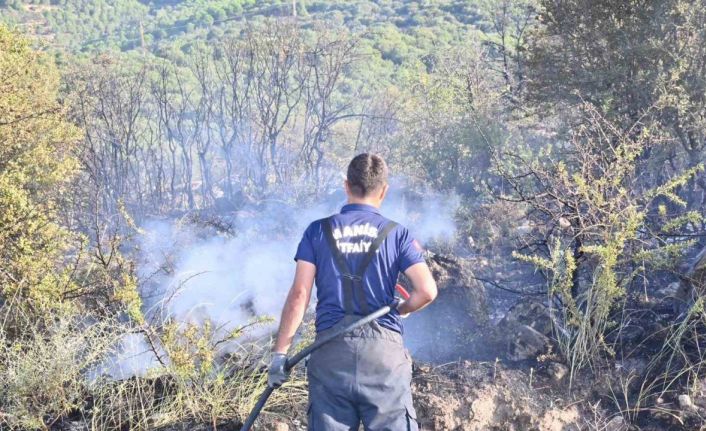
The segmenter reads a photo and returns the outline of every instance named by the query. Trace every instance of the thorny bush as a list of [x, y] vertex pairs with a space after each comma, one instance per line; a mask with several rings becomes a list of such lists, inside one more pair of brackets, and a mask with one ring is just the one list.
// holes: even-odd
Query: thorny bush
[[[639, 121], [628, 130], [622, 130], [601, 116], [597, 109], [584, 104], [582, 123], [564, 144], [548, 148], [530, 160], [516, 154], [496, 154], [496, 160], [513, 160], [521, 173], [514, 172], [505, 164], [497, 162], [500, 173], [512, 187], [513, 193], [500, 198], [527, 204], [529, 217], [535, 227], [533, 236], [527, 238], [516, 257], [532, 264], [547, 275], [550, 311], [560, 352], [570, 365], [572, 382], [577, 371], [585, 367], [595, 367], [602, 358], [612, 357], [614, 353], [605, 335], [617, 325], [613, 315], [628, 291], [647, 271], [673, 266], [692, 241], [676, 241], [662, 235], [665, 231], [652, 228], [661, 221], [665, 228], [674, 229], [689, 222], [696, 215], [685, 210], [686, 203], [674, 192], [702, 169], [701, 165], [683, 172], [657, 188], [641, 189], [638, 184], [641, 157], [646, 149], [661, 143], [660, 135]], [[664, 225], [668, 206], [672, 224]], [[678, 217], [673, 214], [681, 209]]]

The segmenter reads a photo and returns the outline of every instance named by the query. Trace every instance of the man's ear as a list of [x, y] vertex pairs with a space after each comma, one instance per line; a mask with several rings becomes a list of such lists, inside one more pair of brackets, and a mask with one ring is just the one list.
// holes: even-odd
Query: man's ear
[[344, 179], [344, 189], [345, 191], [347, 196], [350, 196], [351, 194], [350, 187], [347, 179]]
[[389, 189], [389, 185], [388, 184], [384, 184], [382, 188], [380, 193], [379, 198], [381, 202], [384, 200]]

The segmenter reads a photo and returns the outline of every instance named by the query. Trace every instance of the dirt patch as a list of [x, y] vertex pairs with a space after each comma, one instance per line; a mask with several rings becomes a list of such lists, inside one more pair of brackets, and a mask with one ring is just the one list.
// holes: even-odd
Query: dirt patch
[[423, 429], [432, 430], [474, 431], [487, 430], [525, 431], [532, 430], [563, 431], [580, 430], [581, 414], [576, 405], [564, 404], [560, 395], [544, 377], [538, 377], [521, 370], [507, 369], [499, 364], [466, 361], [436, 368], [421, 365], [415, 373], [413, 385], [418, 416]]
[[[537, 372], [506, 368], [501, 364], [483, 362], [464, 361], [437, 367], [423, 364], [415, 366], [412, 388], [417, 418], [423, 431], [575, 431], [586, 429], [584, 417], [580, 404], [571, 402], [562, 385], [555, 385], [548, 376]], [[305, 411], [288, 411], [266, 415], [258, 425], [260, 430], [285, 429], [292, 431], [306, 429]]]

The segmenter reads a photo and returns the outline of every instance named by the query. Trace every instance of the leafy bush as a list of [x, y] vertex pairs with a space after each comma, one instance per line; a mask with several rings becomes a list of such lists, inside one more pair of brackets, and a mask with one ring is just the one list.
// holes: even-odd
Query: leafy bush
[[535, 158], [523, 162], [528, 176], [516, 176], [505, 173], [517, 199], [527, 202], [531, 208], [530, 215], [542, 234], [536, 243], [543, 245], [546, 254], [514, 254], [518, 258], [531, 263], [548, 275], [549, 300], [557, 339], [561, 352], [571, 366], [572, 378], [575, 372], [587, 366], [595, 366], [605, 353], [611, 357], [613, 353], [605, 338], [607, 331], [616, 325], [611, 313], [624, 297], [632, 283], [652, 266], [661, 267], [674, 266], [684, 250], [694, 242], [688, 241], [677, 243], [661, 237], [660, 231], [650, 228], [648, 217], [659, 199], [666, 199], [676, 206], [686, 205], [674, 192], [701, 170], [701, 166], [687, 170], [658, 188], [637, 188], [635, 178], [639, 176], [640, 157], [646, 149], [658, 143], [659, 139], [644, 124], [637, 124], [630, 130], [624, 131], [606, 120], [589, 105], [585, 105], [583, 122], [563, 148], [557, 163], [550, 149]]
[[59, 74], [47, 57], [32, 50], [28, 42], [0, 25], [0, 143], [0, 249], [0, 294], [16, 311], [21, 307], [23, 312], [40, 312], [67, 306], [62, 295], [74, 287], [64, 266], [73, 236], [57, 222], [59, 203], [77, 169], [77, 160], [71, 155], [80, 136], [77, 128], [65, 120], [64, 107], [58, 102]]
[[[145, 371], [145, 376], [118, 381], [107, 378], [97, 380], [91, 387], [91, 395], [95, 405], [90, 412], [90, 427], [96, 430], [120, 430], [127, 426], [133, 430], [146, 430], [186, 423], [212, 424], [215, 430], [219, 424], [245, 418], [266, 386], [266, 373], [262, 372], [264, 364], [264, 348], [247, 342], [243, 343], [242, 338], [250, 328], [267, 320], [257, 319], [252, 323], [221, 335], [208, 321], [201, 324], [179, 324], [175, 322], [166, 322], [161, 331], [150, 335], [158, 346], [153, 353], [159, 358], [160, 365]], [[279, 391], [275, 392], [268, 403], [268, 408], [301, 407], [307, 398], [303, 375], [295, 373], [294, 378]], [[222, 348], [230, 343], [230, 350]], [[228, 350], [233, 352], [224, 354]]]

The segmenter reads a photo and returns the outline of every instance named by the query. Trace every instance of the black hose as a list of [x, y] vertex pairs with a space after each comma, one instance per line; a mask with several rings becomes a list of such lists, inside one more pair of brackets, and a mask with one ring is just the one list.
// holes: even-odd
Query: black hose
[[[293, 367], [307, 356], [327, 343], [344, 334], [348, 333], [389, 313], [391, 310], [391, 306], [385, 306], [372, 313], [350, 324], [339, 329], [316, 341], [287, 360], [285, 365], [285, 369], [288, 373]], [[275, 388], [268, 386], [259, 398], [240, 430], [241, 431], [249, 431]]]

